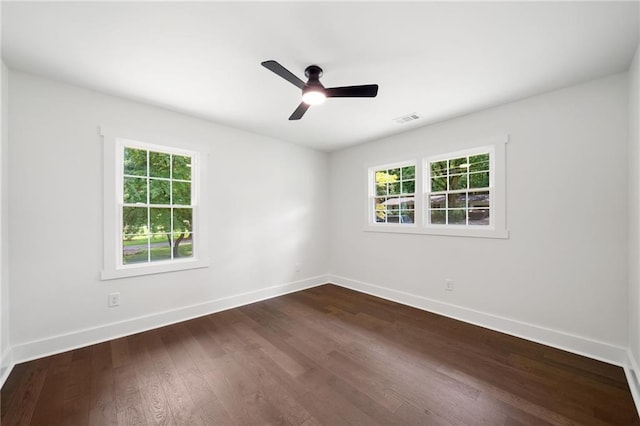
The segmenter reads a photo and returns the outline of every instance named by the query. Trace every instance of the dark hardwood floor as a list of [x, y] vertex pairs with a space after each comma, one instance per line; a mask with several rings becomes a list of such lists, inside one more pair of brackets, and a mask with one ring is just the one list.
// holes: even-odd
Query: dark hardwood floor
[[423, 424], [428, 425], [640, 425], [640, 421], [621, 368], [331, 285], [326, 285], [162, 328], [17, 365], [1, 390], [1, 425], [188, 425], [260, 425], [264, 424], [323, 425]]

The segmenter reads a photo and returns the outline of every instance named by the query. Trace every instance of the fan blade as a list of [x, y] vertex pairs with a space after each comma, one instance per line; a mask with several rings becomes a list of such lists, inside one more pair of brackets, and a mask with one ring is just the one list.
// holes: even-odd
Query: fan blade
[[310, 105], [303, 102], [301, 102], [299, 106], [297, 108], [292, 114], [289, 118], [289, 120], [299, 120], [305, 113], [310, 106]]
[[261, 63], [264, 67], [270, 70], [279, 76], [293, 84], [299, 88], [303, 90], [305, 83], [277, 62], [273, 60], [269, 60]]
[[373, 84], [371, 85], [350, 86], [329, 88], [325, 89], [326, 95], [328, 97], [376, 97], [378, 90], [378, 84]]

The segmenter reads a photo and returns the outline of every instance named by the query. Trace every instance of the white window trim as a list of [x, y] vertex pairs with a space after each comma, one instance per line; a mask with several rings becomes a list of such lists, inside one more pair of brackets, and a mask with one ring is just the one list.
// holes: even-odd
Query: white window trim
[[410, 160], [408, 161], [396, 162], [373, 166], [368, 168], [368, 198], [367, 221], [369, 226], [382, 229], [386, 228], [393, 229], [400, 227], [413, 229], [417, 228], [418, 218], [417, 214], [418, 210], [417, 204], [421, 198], [418, 186], [419, 183], [417, 173], [415, 179], [414, 202], [414, 223], [379, 223], [374, 220], [375, 210], [374, 203], [371, 201], [376, 198], [375, 187], [372, 183], [375, 183], [375, 170], [399, 168], [410, 166], [414, 166], [417, 172], [418, 167], [418, 162], [414, 160]]
[[[412, 227], [407, 224], [382, 224], [372, 223], [371, 203], [372, 179], [372, 170], [383, 168], [385, 164], [369, 166], [367, 177], [367, 215], [364, 230], [370, 232], [380, 232], [418, 234], [445, 236], [508, 239], [509, 235], [506, 224], [506, 145], [509, 141], [509, 134], [465, 144], [454, 151], [435, 154], [425, 154], [417, 156], [415, 160], [409, 160], [391, 164], [420, 164], [421, 168], [416, 166], [416, 181], [415, 222]], [[427, 162], [445, 158], [453, 158], [460, 154], [467, 155], [476, 151], [491, 152], [491, 165], [492, 169], [490, 185], [491, 189], [491, 224], [487, 226], [467, 226], [455, 227], [444, 225], [433, 225], [426, 223], [426, 194], [424, 186], [427, 177], [425, 173]]]
[[[204, 193], [204, 186], [206, 182], [206, 160], [207, 154], [197, 149], [190, 149], [182, 144], [172, 144], [158, 138], [133, 135], [103, 127], [99, 130], [103, 138], [103, 167], [104, 173], [103, 192], [104, 202], [103, 207], [104, 261], [101, 279], [107, 280], [201, 268], [209, 267], [207, 232], [206, 216], [206, 198], [198, 195]], [[122, 216], [121, 212], [122, 186], [122, 174], [116, 171], [123, 169], [122, 158], [119, 154], [125, 144], [135, 146], [154, 151], [165, 151], [175, 153], [181, 153], [191, 156], [198, 176], [192, 176], [192, 185], [198, 185], [193, 192], [195, 196], [193, 213], [195, 218], [193, 232], [196, 237], [194, 241], [194, 257], [185, 259], [123, 265], [121, 255], [121, 242]], [[154, 140], [153, 144], [141, 141]]]

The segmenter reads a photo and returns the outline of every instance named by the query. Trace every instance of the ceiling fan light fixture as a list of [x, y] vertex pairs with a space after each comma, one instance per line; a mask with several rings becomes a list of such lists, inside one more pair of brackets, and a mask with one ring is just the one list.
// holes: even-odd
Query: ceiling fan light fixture
[[303, 102], [309, 105], [315, 105], [320, 104], [324, 102], [326, 98], [325, 92], [315, 89], [317, 90], [308, 90], [303, 93], [302, 98]]

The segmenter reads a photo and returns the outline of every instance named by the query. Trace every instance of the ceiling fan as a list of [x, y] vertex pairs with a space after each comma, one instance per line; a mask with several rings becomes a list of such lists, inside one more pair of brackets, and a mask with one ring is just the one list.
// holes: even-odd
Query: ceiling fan
[[302, 90], [302, 101], [289, 118], [289, 120], [300, 120], [310, 106], [322, 103], [326, 98], [333, 97], [376, 97], [378, 90], [378, 84], [326, 88], [321, 84], [319, 80], [323, 73], [323, 69], [316, 65], [310, 65], [305, 70], [305, 75], [309, 80], [305, 83], [280, 64], [274, 60], [269, 60], [260, 63], [265, 67]]

